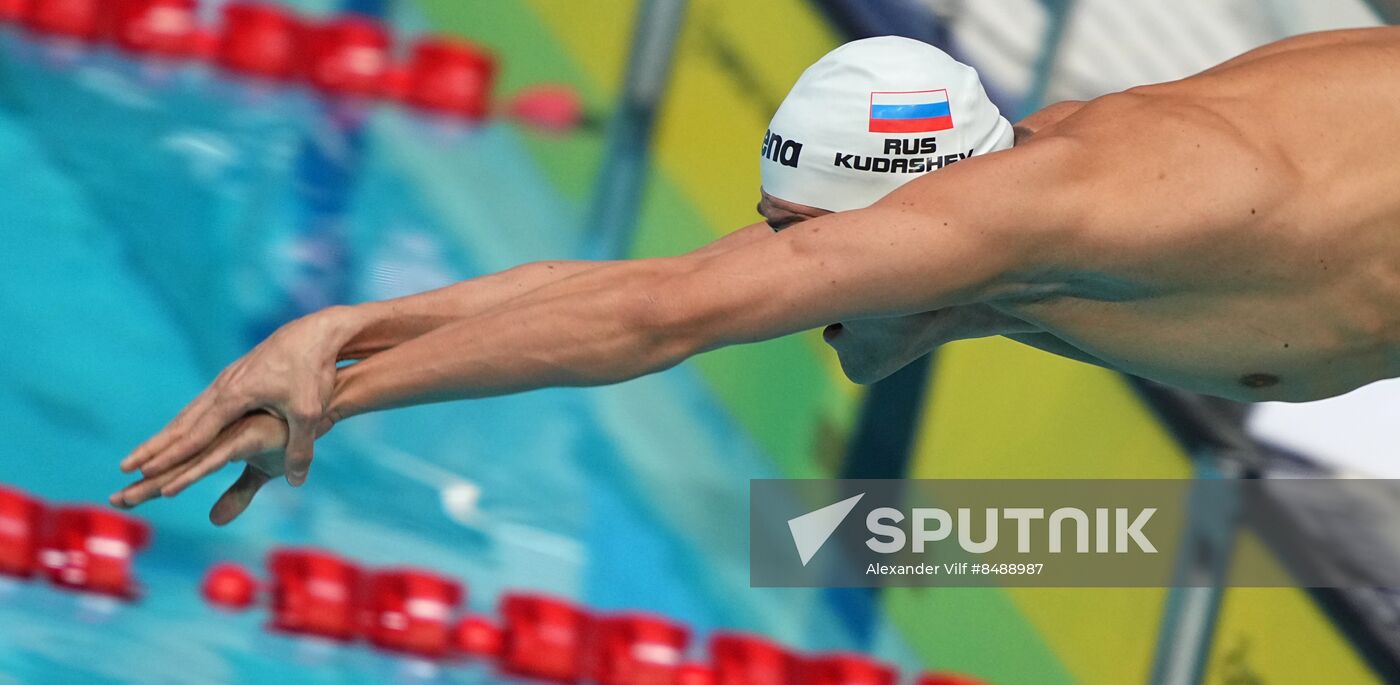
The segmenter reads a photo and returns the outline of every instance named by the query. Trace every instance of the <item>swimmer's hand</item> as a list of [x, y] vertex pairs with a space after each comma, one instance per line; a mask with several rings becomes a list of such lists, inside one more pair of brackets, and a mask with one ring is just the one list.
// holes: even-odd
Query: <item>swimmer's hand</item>
[[196, 482], [233, 462], [246, 462], [243, 474], [217, 501], [210, 513], [211, 522], [220, 526], [228, 524], [245, 510], [261, 487], [271, 480], [283, 475], [288, 434], [287, 424], [278, 417], [265, 413], [254, 413], [237, 420], [217, 436], [208, 447], [176, 468], [155, 476], [145, 477], [110, 497], [111, 505], [123, 508], [131, 508], [157, 498], [175, 496]]
[[305, 481], [312, 459], [315, 439], [329, 430], [333, 421], [327, 414], [336, 375], [336, 366], [344, 346], [358, 330], [352, 309], [332, 308], [289, 323], [223, 371], [208, 388], [189, 404], [172, 422], [126, 457], [120, 465], [124, 472], [139, 470], [148, 480], [182, 468], [213, 449], [216, 439], [249, 413], [265, 412], [284, 420], [287, 429], [285, 474], [290, 485], [299, 486]]

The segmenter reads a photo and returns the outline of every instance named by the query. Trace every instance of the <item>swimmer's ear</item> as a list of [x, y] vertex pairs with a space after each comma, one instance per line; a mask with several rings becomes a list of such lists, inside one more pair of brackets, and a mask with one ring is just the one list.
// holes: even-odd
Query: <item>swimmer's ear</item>
[[223, 494], [210, 511], [209, 519], [215, 526], [224, 526], [231, 522], [245, 511], [257, 493], [272, 477], [250, 465], [246, 465], [243, 473], [235, 483]]

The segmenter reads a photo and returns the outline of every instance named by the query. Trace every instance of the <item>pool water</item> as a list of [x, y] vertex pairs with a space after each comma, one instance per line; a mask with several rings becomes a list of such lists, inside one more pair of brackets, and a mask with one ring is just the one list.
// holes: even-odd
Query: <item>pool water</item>
[[[363, 103], [329, 103], [301, 90], [231, 79], [195, 66], [132, 61], [111, 51], [8, 32], [0, 36], [0, 270], [0, 479], [52, 502], [100, 502], [126, 482], [117, 460], [176, 413], [221, 368], [282, 322], [322, 306], [411, 293], [535, 259], [575, 257], [586, 250], [577, 207], [554, 192], [523, 147], [525, 133], [504, 122], [473, 128]], [[197, 593], [202, 574], [213, 562], [229, 560], [260, 570], [267, 551], [284, 544], [328, 548], [368, 564], [432, 568], [466, 583], [471, 609], [489, 614], [504, 589], [530, 589], [571, 597], [599, 610], [640, 609], [670, 615], [704, 632], [720, 627], [756, 630], [805, 648], [854, 648], [820, 592], [749, 589], [746, 548], [748, 479], [774, 476], [772, 467], [685, 366], [664, 374], [614, 388], [545, 392], [399, 411], [350, 420], [321, 441], [307, 487], [268, 486], [245, 517], [224, 530], [207, 523], [207, 508], [237, 473], [231, 468], [173, 500], [155, 502], [137, 512], [154, 526], [153, 546], [136, 561], [144, 597], [131, 605], [58, 591], [38, 582], [0, 581], [0, 683], [497, 682], [481, 667], [430, 664], [265, 632], [266, 611], [226, 614], [205, 606]]]

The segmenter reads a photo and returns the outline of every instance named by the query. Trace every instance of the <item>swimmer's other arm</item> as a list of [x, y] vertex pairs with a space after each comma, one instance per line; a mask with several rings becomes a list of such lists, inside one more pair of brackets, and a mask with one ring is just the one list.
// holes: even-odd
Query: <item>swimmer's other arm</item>
[[[974, 160], [910, 184], [870, 209], [818, 218], [772, 236], [726, 250], [697, 252], [682, 257], [614, 263], [586, 270], [510, 301], [510, 305], [440, 326], [338, 372], [327, 416], [334, 422], [361, 413], [416, 404], [500, 395], [553, 386], [589, 386], [620, 382], [669, 367], [697, 353], [728, 345], [768, 339], [850, 318], [902, 315], [1016, 295], [1018, 280], [1066, 248], [1075, 194], [1064, 189], [1072, 174], [1050, 172], [1065, 169], [1062, 143], [1032, 146], [985, 160]], [[966, 198], [990, 193], [1006, 199], [996, 203], [967, 203]]]

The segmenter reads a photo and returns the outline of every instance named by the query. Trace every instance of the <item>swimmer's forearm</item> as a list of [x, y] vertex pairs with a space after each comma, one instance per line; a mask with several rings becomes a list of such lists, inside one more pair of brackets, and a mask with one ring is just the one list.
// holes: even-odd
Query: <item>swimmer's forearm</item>
[[495, 312], [447, 325], [344, 369], [338, 374], [329, 413], [334, 421], [369, 412], [420, 404], [503, 395], [547, 387], [603, 385], [627, 380], [671, 367], [694, 354], [726, 345], [768, 339], [859, 315], [899, 315], [957, 304], [956, 298], [972, 297], [1000, 271], [1008, 252], [989, 232], [944, 228], [941, 221], [931, 225], [917, 212], [884, 208], [817, 218], [765, 240], [719, 254], [620, 263], [591, 270], [542, 289]]
[[620, 381], [664, 367], [676, 354], [666, 352], [654, 337], [655, 325], [642, 319], [648, 316], [647, 293], [657, 259], [602, 266], [543, 289], [513, 305], [462, 321], [452, 322], [339, 371], [329, 413], [334, 420], [383, 409], [452, 400], [488, 397], [554, 386], [588, 386]]
[[[556, 260], [532, 263], [431, 291], [385, 301], [367, 303], [335, 312], [331, 315], [348, 319], [354, 332], [342, 349], [340, 357], [343, 361], [364, 359], [453, 322], [484, 314], [538, 289], [612, 262]], [[696, 256], [713, 254], [747, 244], [773, 232], [761, 223], [734, 232], [691, 253]]]
[[364, 359], [453, 322], [481, 314], [546, 285], [600, 266], [605, 262], [571, 261], [550, 261], [532, 263], [431, 291], [394, 299], [357, 305], [330, 314], [351, 320], [354, 333], [343, 347], [340, 356], [342, 360]]
[[[824, 216], [733, 248], [672, 258], [622, 262], [590, 270], [538, 289], [505, 307], [444, 326], [338, 372], [330, 410], [333, 421], [372, 411], [424, 403], [477, 398], [555, 386], [586, 386], [619, 382], [673, 366], [693, 354], [723, 346], [765, 340], [843, 320], [911, 314], [1017, 295], [1021, 274], [1036, 274], [1080, 252], [1070, 230], [1080, 222], [1078, 193], [1068, 185], [1076, 148], [1038, 142], [1022, 150], [967, 163], [905, 186], [869, 209]], [[966, 198], [995, 193], [1005, 188], [1003, 202], [969, 203]]]

